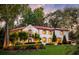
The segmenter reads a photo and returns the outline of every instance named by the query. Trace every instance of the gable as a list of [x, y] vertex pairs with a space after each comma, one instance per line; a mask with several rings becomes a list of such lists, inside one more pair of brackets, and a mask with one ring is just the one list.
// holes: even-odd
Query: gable
[[32, 30], [33, 34], [34, 33], [38, 32], [38, 28], [37, 30], [34, 26], [30, 25], [29, 25], [22, 30], [27, 32], [29, 32], [27, 31]]

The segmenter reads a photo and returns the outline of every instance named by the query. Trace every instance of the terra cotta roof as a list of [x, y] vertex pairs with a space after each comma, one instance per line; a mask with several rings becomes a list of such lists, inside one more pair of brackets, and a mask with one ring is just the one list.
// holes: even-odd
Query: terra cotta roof
[[[53, 28], [42, 26], [34, 26], [35, 28], [43, 30], [50, 30], [50, 31], [55, 30], [66, 31], [70, 31], [67, 29], [57, 28]], [[15, 28], [9, 31], [16, 31], [24, 29], [26, 27], [21, 27], [19, 28]]]
[[45, 30], [55, 30], [66, 31], [70, 31], [67, 29], [57, 28], [53, 28], [41, 26], [34, 26], [35, 28]]

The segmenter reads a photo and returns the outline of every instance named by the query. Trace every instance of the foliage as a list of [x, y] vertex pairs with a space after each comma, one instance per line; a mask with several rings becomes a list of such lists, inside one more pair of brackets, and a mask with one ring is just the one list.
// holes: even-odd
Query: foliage
[[26, 5], [25, 7], [24, 5], [24, 9], [23, 12], [24, 10], [23, 14], [22, 12], [24, 19], [22, 23], [23, 24], [27, 25], [25, 24], [30, 25], [28, 24], [35, 25], [43, 25], [43, 16], [44, 18], [43, 8], [42, 7], [34, 9], [34, 11], [32, 11], [32, 9], [28, 6], [30, 5]]
[[20, 40], [26, 40], [28, 37], [28, 33], [24, 32], [19, 32], [19, 35], [18, 33]]
[[0, 14], [2, 19], [4, 19], [9, 26], [9, 28], [12, 28], [13, 26], [14, 21], [13, 23], [15, 17], [19, 14], [20, 14], [19, 8], [20, 10], [21, 6], [22, 5], [17, 4], [19, 5], [15, 4], [16, 5], [10, 4], [12, 5], [6, 4], [1, 4], [0, 7]]
[[14, 33], [10, 34], [10, 40], [13, 44], [17, 39], [18, 41], [18, 35], [15, 31]]
[[65, 35], [63, 37], [63, 41], [62, 42], [63, 44], [67, 44], [67, 41]]
[[32, 38], [35, 38], [35, 36], [36, 35], [32, 34]]
[[53, 33], [52, 41], [55, 42], [56, 40], [55, 30]]
[[1, 36], [0, 34], [0, 50], [3, 46], [3, 42], [4, 44], [3, 40], [4, 42], [4, 30], [2, 28], [0, 31]]
[[45, 17], [48, 18], [49, 16], [49, 24], [48, 22], [49, 26], [56, 27], [63, 27], [63, 26], [68, 28], [71, 27], [75, 22], [76, 24], [79, 23], [78, 19], [79, 15], [78, 16], [79, 10], [78, 12], [79, 8], [74, 8], [76, 7], [70, 8], [72, 7], [68, 8], [64, 8], [63, 11], [59, 10], [54, 11], [56, 12], [50, 13]]
[[32, 24], [33, 22], [32, 18], [33, 20], [33, 13], [30, 7], [28, 6], [30, 5], [22, 5], [23, 7], [23, 11], [22, 16], [23, 14], [24, 19], [22, 23], [22, 24], [26, 25], [27, 24]]
[[79, 40], [79, 26], [77, 26], [77, 31], [75, 33], [75, 35], [74, 35], [77, 40]]
[[[0, 18], [4, 20], [6, 22], [5, 26], [6, 24], [5, 28], [6, 32], [5, 35], [6, 39], [4, 41], [4, 48], [7, 48], [9, 44], [9, 29], [13, 28], [14, 26], [13, 27], [14, 23], [14, 20], [17, 15], [20, 14], [20, 10], [21, 6], [20, 4], [10, 4], [12, 5], [6, 4], [1, 4], [0, 7]], [[7, 43], [7, 44], [6, 45], [6, 43]]]
[[51, 26], [55, 28], [57, 27], [61, 27], [59, 25], [60, 22], [63, 18], [63, 12], [62, 14], [61, 10], [58, 10], [53, 13], [48, 14], [47, 18], [48, 17], [50, 17], [49, 20], [50, 25], [48, 26]]
[[40, 35], [36, 33], [35, 32], [35, 37], [36, 39], [40, 39]]
[[34, 17], [35, 21], [34, 19], [35, 25], [43, 25], [43, 19], [44, 15], [43, 8], [41, 7], [39, 8], [38, 8], [34, 10], [34, 14], [35, 18]]
[[75, 32], [74, 34], [71, 30], [71, 32], [69, 32], [69, 38], [70, 40], [74, 40], [75, 38]]

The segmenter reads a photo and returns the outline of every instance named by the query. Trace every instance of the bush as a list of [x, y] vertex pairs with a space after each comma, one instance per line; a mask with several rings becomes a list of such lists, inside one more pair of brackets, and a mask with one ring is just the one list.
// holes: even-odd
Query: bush
[[39, 48], [41, 49], [45, 49], [46, 47], [45, 46], [41, 44]]
[[63, 41], [62, 42], [63, 44], [67, 44], [67, 41], [65, 35], [63, 37]]
[[18, 40], [18, 33], [14, 32], [15, 33], [10, 34], [10, 40], [13, 44], [17, 38]]
[[22, 46], [18, 45], [14, 47], [15, 50], [19, 50], [21, 47]]
[[40, 35], [36, 33], [35, 32], [35, 37], [36, 39], [40, 39]]
[[29, 45], [25, 48], [28, 49], [35, 49], [35, 45]]
[[24, 32], [19, 32], [19, 34], [18, 34], [21, 41], [23, 39], [24, 40], [28, 38], [28, 33]]
[[40, 44], [38, 46], [38, 48], [37, 48], [35, 44], [30, 44], [28, 45], [21, 45], [11, 46], [6, 49], [7, 50], [24, 50], [35, 49], [45, 49], [46, 47], [44, 45]]
[[55, 42], [56, 40], [55, 30], [52, 37], [52, 42]]

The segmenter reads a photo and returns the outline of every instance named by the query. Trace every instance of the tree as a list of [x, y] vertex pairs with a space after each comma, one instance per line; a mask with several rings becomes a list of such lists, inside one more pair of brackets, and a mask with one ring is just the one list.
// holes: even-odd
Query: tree
[[30, 25], [28, 24], [35, 25], [43, 25], [43, 21], [44, 15], [43, 8], [42, 7], [36, 8], [33, 12], [31, 9], [29, 6], [30, 5], [21, 5], [21, 8], [23, 8], [19, 10], [23, 12], [20, 13], [24, 19], [22, 21], [21, 25]]
[[34, 18], [35, 16], [34, 21], [35, 25], [43, 25], [43, 23], [44, 19], [43, 21], [44, 15], [43, 8], [41, 7], [34, 10]]
[[63, 44], [67, 44], [67, 41], [65, 35], [63, 37], [63, 41], [62, 42]]
[[[15, 26], [12, 25], [14, 25], [14, 21], [17, 15], [21, 15], [20, 14], [24, 17], [25, 13], [27, 9], [26, 6], [29, 6], [27, 4], [23, 5], [17, 4], [10, 4], [12, 5], [6, 4], [1, 4], [0, 7], [0, 15], [1, 19], [4, 19], [6, 23], [5, 30], [5, 35], [4, 44], [4, 48], [7, 48], [9, 44], [9, 29], [11, 29]], [[23, 21], [23, 20], [22, 19], [22, 21]]]
[[10, 40], [14, 45], [15, 47], [15, 43], [17, 39], [18, 41], [18, 33], [14, 32], [15, 33], [11, 33], [10, 36]]
[[52, 42], [55, 42], [56, 40], [55, 30], [53, 33]]
[[5, 35], [4, 44], [4, 48], [7, 48], [9, 44], [9, 31], [10, 27], [13, 23], [14, 19], [16, 16], [17, 15], [20, 13], [19, 10], [21, 6], [21, 5], [16, 4], [12, 5], [6, 4], [1, 4], [0, 7], [0, 13], [1, 19], [4, 19], [6, 23], [5, 30]]
[[75, 39], [74, 34], [72, 31], [70, 32], [69, 33], [69, 39], [71, 40]]
[[34, 16], [32, 11], [30, 7], [28, 6], [30, 5], [21, 5], [23, 6], [23, 10], [22, 15], [24, 19], [22, 22], [22, 24], [26, 25], [27, 23], [28, 25], [31, 24], [33, 25], [34, 21], [33, 23]]
[[78, 12], [79, 14], [79, 8], [74, 8], [76, 7], [70, 8], [72, 7], [68, 8], [64, 8], [63, 13], [63, 21], [62, 19], [64, 26], [66, 26], [68, 28], [73, 26], [74, 23], [76, 23], [77, 25], [78, 21], [77, 23], [77, 19], [79, 16]]
[[59, 23], [63, 18], [63, 12], [62, 14], [61, 10], [58, 10], [53, 13], [48, 14], [47, 18], [48, 16], [49, 18], [49, 20], [50, 26], [55, 27], [53, 28], [60, 27], [59, 24]]
[[71, 32], [68, 34], [70, 34], [70, 38], [72, 38], [74, 40], [78, 40], [79, 38], [79, 26], [77, 26], [76, 31], [75, 33]]

